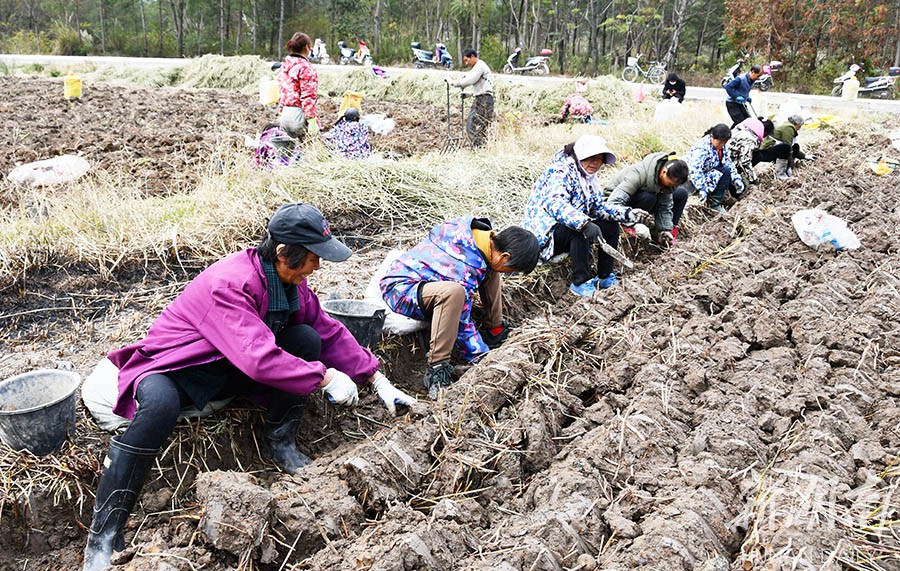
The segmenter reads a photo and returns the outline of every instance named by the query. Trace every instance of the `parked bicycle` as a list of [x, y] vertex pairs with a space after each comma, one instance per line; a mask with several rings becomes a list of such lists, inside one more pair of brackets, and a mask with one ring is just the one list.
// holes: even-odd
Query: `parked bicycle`
[[640, 65], [639, 61], [643, 55], [639, 53], [637, 57], [628, 57], [627, 61], [627, 65], [622, 72], [622, 79], [627, 82], [635, 82], [640, 76], [654, 84], [660, 85], [664, 82], [666, 75], [666, 67], [665, 63], [657, 61], [651, 62], [649, 69], [645, 71]]

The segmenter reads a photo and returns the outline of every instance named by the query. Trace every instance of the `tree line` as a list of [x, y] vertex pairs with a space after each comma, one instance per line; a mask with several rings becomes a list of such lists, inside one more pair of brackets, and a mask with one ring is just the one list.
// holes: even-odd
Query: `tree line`
[[175, 57], [206, 54], [256, 54], [266, 57], [281, 57], [285, 40], [297, 30], [324, 39], [333, 56], [338, 40], [366, 40], [377, 63], [391, 64], [410, 60], [409, 42], [419, 41], [429, 47], [439, 41], [445, 43], [459, 60], [463, 49], [473, 46], [491, 66], [499, 67], [517, 45], [528, 55], [546, 48], [553, 50], [553, 72], [592, 75], [619, 70], [628, 57], [643, 54], [683, 73], [713, 73], [730, 64], [738, 52], [750, 52], [756, 62], [779, 58], [791, 75], [833, 77], [853, 60], [873, 70], [900, 64], [900, 0], [767, 0], [494, 0], [0, 0], [0, 41], [5, 52]]

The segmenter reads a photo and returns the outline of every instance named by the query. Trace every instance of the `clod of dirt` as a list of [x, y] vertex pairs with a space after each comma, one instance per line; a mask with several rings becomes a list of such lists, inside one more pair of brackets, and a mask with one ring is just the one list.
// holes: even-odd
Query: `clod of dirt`
[[215, 547], [240, 556], [262, 544], [274, 509], [274, 498], [272, 493], [257, 485], [255, 478], [247, 473], [214, 471], [199, 474], [196, 480], [198, 498], [203, 505], [203, 512], [200, 522], [200, 528]]

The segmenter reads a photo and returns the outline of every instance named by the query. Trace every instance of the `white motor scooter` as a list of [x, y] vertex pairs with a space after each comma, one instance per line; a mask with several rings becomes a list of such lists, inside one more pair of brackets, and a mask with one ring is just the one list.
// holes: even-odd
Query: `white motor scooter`
[[[889, 99], [893, 98], [894, 86], [897, 77], [900, 76], [900, 67], [890, 67], [888, 75], [884, 76], [864, 77], [864, 82], [860, 82], [858, 94], [876, 98]], [[844, 82], [855, 76], [862, 68], [858, 64], [852, 63], [848, 71], [833, 80], [835, 86], [832, 91], [832, 95], [839, 97], [843, 95], [843, 90]]]
[[371, 66], [373, 62], [369, 49], [364, 41], [359, 40], [359, 49], [355, 51], [351, 48], [343, 41], [337, 42], [341, 52], [340, 65], [364, 65]]

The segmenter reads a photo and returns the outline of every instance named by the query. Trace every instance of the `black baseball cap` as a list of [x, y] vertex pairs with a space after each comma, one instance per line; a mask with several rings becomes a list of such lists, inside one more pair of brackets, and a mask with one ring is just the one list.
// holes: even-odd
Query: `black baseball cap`
[[352, 252], [346, 245], [333, 237], [329, 226], [322, 213], [312, 205], [300, 203], [290, 203], [282, 206], [274, 213], [268, 223], [268, 231], [272, 238], [279, 243], [303, 246], [324, 260], [335, 262], [340, 262], [349, 258]]

